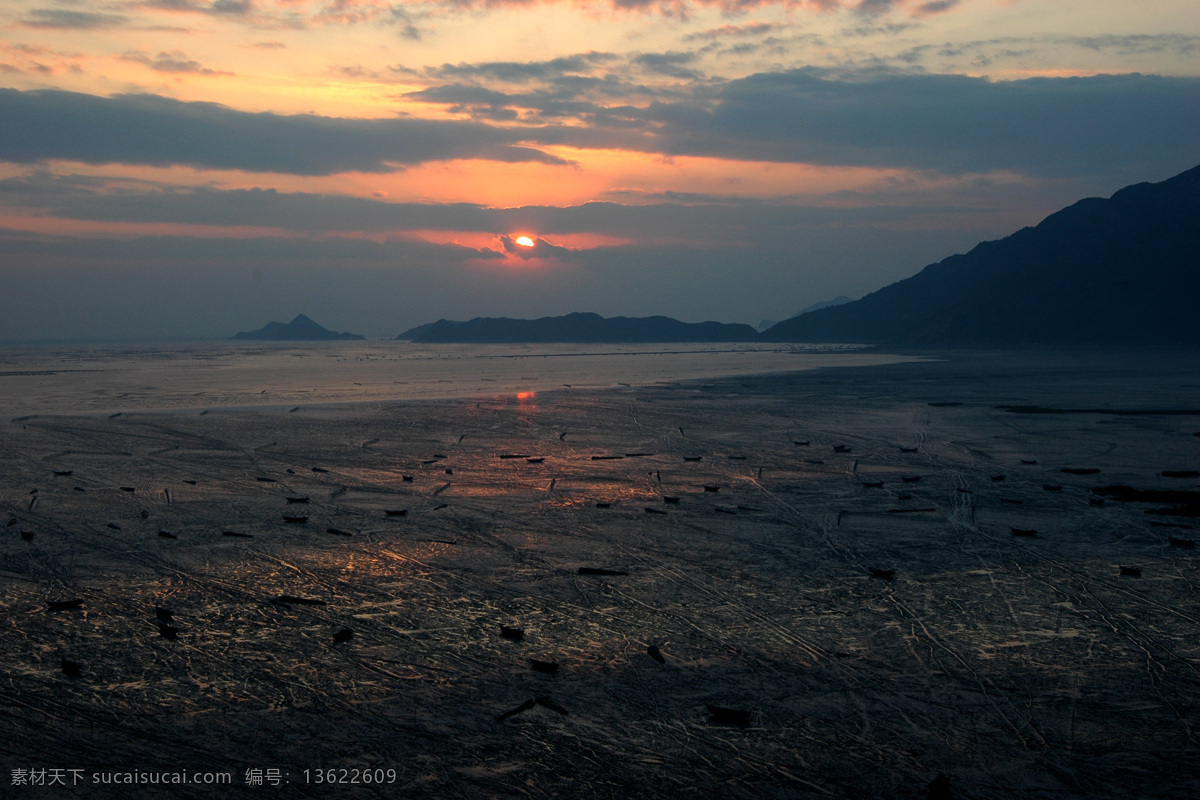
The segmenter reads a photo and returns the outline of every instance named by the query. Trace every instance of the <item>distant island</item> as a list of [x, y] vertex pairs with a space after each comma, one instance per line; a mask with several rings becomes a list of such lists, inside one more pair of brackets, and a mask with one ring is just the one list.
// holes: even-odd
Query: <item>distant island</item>
[[463, 322], [442, 320], [413, 328], [399, 335], [396, 339], [424, 343], [645, 343], [686, 342], [752, 342], [758, 340], [758, 334], [751, 325], [710, 322], [686, 323], [664, 316], [636, 318], [622, 317], [605, 318], [595, 313], [572, 313], [567, 315], [529, 320], [502, 318], [476, 318]]
[[760, 334], [764, 341], [840, 342], [939, 347], [1037, 345], [1200, 346], [1200, 326], [1195, 299], [1200, 296], [1200, 166], [1157, 184], [1143, 183], [1123, 188], [1108, 199], [1086, 198], [1004, 239], [981, 243], [965, 255], [955, 255], [854, 302], [815, 310], [777, 324]]
[[237, 333], [230, 338], [237, 340], [295, 341], [365, 340], [364, 336], [351, 333], [342, 333], [329, 330], [316, 323], [304, 314], [300, 314], [287, 324], [273, 321], [258, 330]]

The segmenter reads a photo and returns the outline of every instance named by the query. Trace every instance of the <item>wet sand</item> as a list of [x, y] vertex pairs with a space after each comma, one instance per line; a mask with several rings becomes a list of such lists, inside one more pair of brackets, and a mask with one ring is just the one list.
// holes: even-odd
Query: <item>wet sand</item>
[[[9, 797], [843, 797], [922, 798], [938, 773], [950, 776], [951, 797], [1182, 797], [1200, 794], [1200, 555], [1176, 541], [1195, 540], [1200, 523], [1185, 504], [1124, 501], [1092, 491], [1101, 485], [1197, 492], [1197, 477], [1163, 477], [1200, 466], [1200, 359], [1184, 356], [945, 354], [943, 360], [680, 383], [434, 401], [198, 412], [41, 415], [0, 425], [2, 665], [0, 728]], [[90, 785], [93, 772], [229, 772], [230, 787]], [[12, 769], [83, 770], [74, 788], [10, 786]], [[318, 786], [318, 778], [359, 779], [358, 785]], [[254, 769], [269, 785], [246, 785]], [[83, 604], [53, 611], [48, 600]], [[161, 625], [154, 606], [174, 612]]]

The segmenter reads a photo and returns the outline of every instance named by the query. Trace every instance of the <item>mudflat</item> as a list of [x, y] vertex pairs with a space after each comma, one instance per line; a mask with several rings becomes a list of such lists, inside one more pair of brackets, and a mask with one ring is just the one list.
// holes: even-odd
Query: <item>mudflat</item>
[[[0, 426], [0, 608], [0, 721], [6, 797], [158, 797], [923, 797], [948, 785], [950, 797], [1182, 797], [1200, 795], [1200, 557], [1195, 547], [1200, 489], [1200, 361], [1191, 353], [939, 353], [923, 360], [710, 380], [398, 402], [382, 396], [367, 404], [188, 410], [17, 414]], [[67, 786], [29, 786], [39, 769]]]

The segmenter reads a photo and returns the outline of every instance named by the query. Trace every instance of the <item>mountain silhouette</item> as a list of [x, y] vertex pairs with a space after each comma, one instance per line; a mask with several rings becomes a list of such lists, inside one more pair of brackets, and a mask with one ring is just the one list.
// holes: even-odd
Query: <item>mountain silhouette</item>
[[1087, 198], [1003, 239], [981, 243], [964, 255], [955, 255], [852, 303], [816, 310], [779, 323], [760, 334], [764, 341], [850, 342], [919, 346], [1094, 345], [1200, 345], [1200, 326], [1195, 299], [1200, 296], [1200, 166], [1159, 183], [1142, 183], [1123, 188], [1108, 199]]
[[572, 313], [568, 315], [531, 320], [500, 318], [477, 318], [464, 322], [442, 320], [412, 328], [396, 338], [421, 343], [630, 343], [671, 342], [732, 342], [755, 341], [758, 335], [752, 326], [712, 322], [686, 323], [663, 316], [639, 318], [618, 317], [606, 318], [594, 313]]
[[238, 340], [302, 341], [351, 340], [364, 340], [365, 336], [349, 333], [341, 333], [329, 330], [316, 323], [304, 314], [300, 314], [287, 324], [272, 321], [258, 330], [238, 333], [230, 338]]

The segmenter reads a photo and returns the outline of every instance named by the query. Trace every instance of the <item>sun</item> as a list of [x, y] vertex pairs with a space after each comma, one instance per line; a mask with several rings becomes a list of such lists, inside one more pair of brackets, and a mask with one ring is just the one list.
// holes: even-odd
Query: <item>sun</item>
[[535, 246], [535, 241], [531, 237], [523, 235], [515, 238], [513, 241], [518, 245], [525, 247], [531, 247]]

